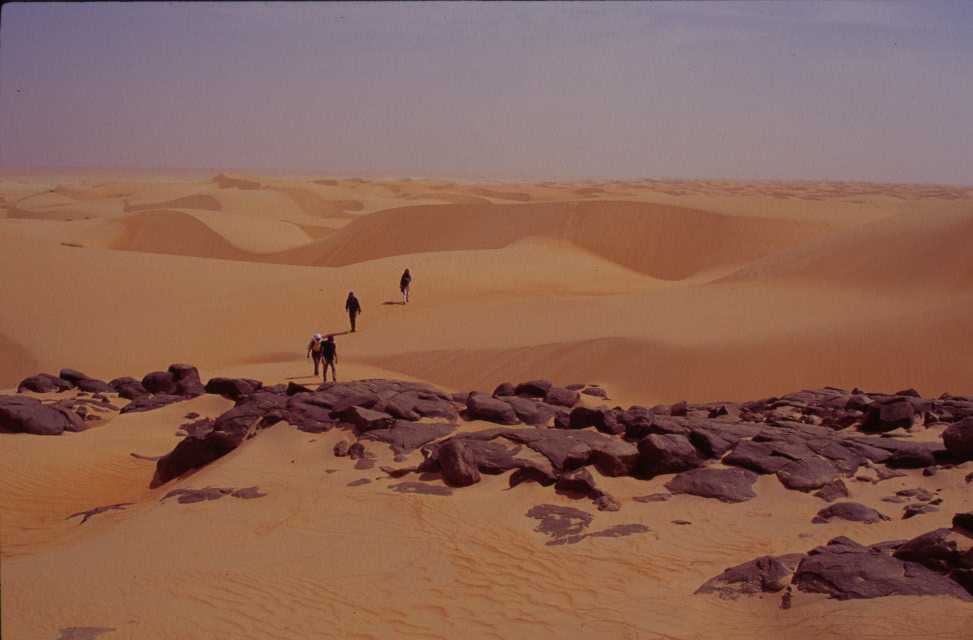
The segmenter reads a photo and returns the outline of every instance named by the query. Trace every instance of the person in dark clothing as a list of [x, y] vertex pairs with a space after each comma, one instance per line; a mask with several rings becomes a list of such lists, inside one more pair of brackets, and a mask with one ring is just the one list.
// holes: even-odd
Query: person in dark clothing
[[403, 304], [407, 304], [409, 296], [409, 289], [411, 284], [412, 278], [409, 268], [406, 268], [400, 279], [400, 289], [402, 293], [403, 297]]
[[322, 345], [323, 373], [323, 381], [327, 382], [327, 372], [329, 367], [331, 367], [333, 379], [336, 383], [336, 372], [335, 367], [337, 359], [336, 352], [336, 346], [333, 335], [329, 335]]
[[351, 326], [351, 332], [356, 332], [356, 321], [357, 315], [361, 313], [361, 307], [359, 302], [353, 292], [349, 292], [346, 302], [346, 311], [348, 312]]
[[313, 358], [314, 368], [314, 375], [317, 376], [319, 372], [319, 365], [321, 358], [321, 352], [323, 340], [322, 335], [317, 333], [312, 336], [307, 348], [307, 358]]

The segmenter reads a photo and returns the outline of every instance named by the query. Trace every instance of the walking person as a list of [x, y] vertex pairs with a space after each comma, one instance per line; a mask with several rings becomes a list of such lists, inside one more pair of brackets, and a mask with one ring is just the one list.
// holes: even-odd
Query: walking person
[[403, 304], [407, 304], [409, 297], [409, 291], [412, 279], [412, 277], [409, 269], [406, 268], [400, 279], [400, 289], [402, 293], [403, 299]]
[[345, 308], [349, 315], [350, 324], [352, 333], [356, 331], [356, 319], [362, 310], [359, 302], [353, 292], [349, 292]]
[[314, 368], [314, 376], [319, 375], [319, 365], [321, 358], [323, 338], [320, 333], [315, 333], [312, 337], [307, 348], [307, 358], [313, 358]]
[[335, 366], [337, 361], [336, 350], [336, 346], [333, 335], [329, 335], [322, 345], [322, 357], [324, 362], [323, 371], [323, 381], [326, 382], [328, 369], [330, 366], [332, 373], [333, 381], [336, 382], [336, 371]]

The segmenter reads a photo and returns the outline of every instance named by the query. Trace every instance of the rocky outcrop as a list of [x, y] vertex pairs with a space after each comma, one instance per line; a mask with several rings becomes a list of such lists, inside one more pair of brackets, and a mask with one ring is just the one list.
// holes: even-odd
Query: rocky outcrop
[[382, 429], [388, 429], [395, 422], [395, 418], [386, 413], [363, 408], [356, 406], [352, 406], [342, 411], [331, 414], [341, 422], [352, 426], [359, 432], [364, 432]]
[[896, 595], [948, 595], [967, 600], [973, 600], [969, 593], [956, 582], [917, 563], [903, 561], [883, 551], [863, 546], [846, 538], [836, 538], [823, 547], [812, 550], [800, 563], [792, 581], [799, 590], [810, 593], [822, 593], [839, 600], [872, 598]]
[[84, 420], [76, 412], [57, 404], [46, 404], [37, 399], [23, 396], [0, 396], [0, 430], [15, 433], [26, 433], [36, 435], [59, 435], [66, 431], [83, 431], [85, 427]]
[[109, 384], [120, 397], [127, 399], [132, 400], [140, 396], [148, 394], [148, 390], [144, 387], [141, 381], [131, 377], [121, 377], [110, 380]]
[[704, 459], [686, 436], [677, 434], [650, 434], [638, 443], [639, 458], [638, 471], [640, 476], [650, 478], [658, 475], [683, 472], [704, 465]]
[[574, 406], [579, 400], [579, 395], [577, 391], [559, 387], [551, 387], [544, 396], [544, 402], [551, 405], [561, 406], [569, 408]]
[[743, 469], [727, 469], [704, 468], [692, 470], [679, 474], [665, 485], [672, 494], [688, 494], [706, 498], [716, 499], [725, 502], [742, 502], [757, 497], [752, 487], [758, 476], [754, 472]]
[[26, 378], [20, 382], [17, 389], [18, 393], [26, 391], [30, 391], [38, 393], [45, 393], [62, 392], [74, 388], [73, 384], [59, 377], [44, 373], [40, 373]]
[[478, 466], [479, 461], [474, 451], [461, 439], [452, 438], [438, 448], [438, 461], [444, 481], [448, 485], [458, 487], [465, 487], [479, 482], [481, 478]]
[[504, 400], [474, 392], [468, 396], [466, 408], [468, 418], [472, 420], [480, 420], [509, 425], [517, 424], [520, 422], [512, 406]]
[[947, 451], [958, 462], [973, 460], [973, 415], [957, 422], [949, 426], [943, 433], [942, 438]]
[[522, 396], [529, 397], [544, 398], [554, 385], [548, 380], [539, 379], [521, 383], [515, 386], [515, 394]]
[[732, 599], [745, 594], [782, 592], [789, 583], [792, 575], [803, 557], [802, 553], [782, 556], [763, 556], [726, 570], [721, 574], [705, 582], [695, 593], [700, 594], [715, 593], [724, 598]]
[[417, 423], [399, 420], [394, 422], [389, 428], [385, 429], [370, 430], [360, 436], [363, 439], [375, 440], [389, 444], [395, 454], [406, 454], [419, 448], [426, 444], [449, 435], [455, 430], [455, 426], [447, 423]]
[[726, 597], [765, 592], [778, 592], [791, 585], [801, 592], [827, 595], [837, 600], [866, 599], [898, 595], [924, 596], [952, 596], [966, 601], [973, 598], [961, 582], [968, 576], [963, 568], [968, 561], [964, 551], [969, 546], [951, 539], [953, 532], [947, 529], [934, 531], [907, 542], [886, 542], [865, 546], [845, 537], [839, 537], [806, 553], [774, 557], [764, 556], [732, 568], [704, 583], [696, 593], [714, 593]]
[[[209, 380], [205, 386], [205, 392], [216, 395], [222, 395], [231, 399], [238, 399], [242, 397], [256, 392], [263, 386], [260, 381], [248, 379], [216, 377]], [[144, 379], [142, 384], [149, 388]]]
[[837, 519], [868, 524], [872, 524], [883, 521], [888, 521], [890, 518], [872, 508], [866, 506], [855, 502], [839, 502], [820, 510], [812, 520], [813, 523], [820, 524], [829, 522], [834, 519]]

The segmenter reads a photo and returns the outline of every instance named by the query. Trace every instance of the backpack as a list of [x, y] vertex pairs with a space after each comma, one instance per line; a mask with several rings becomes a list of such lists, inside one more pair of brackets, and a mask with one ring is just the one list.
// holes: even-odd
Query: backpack
[[336, 350], [335, 343], [324, 341], [322, 349], [325, 360], [329, 361], [333, 360]]
[[323, 340], [312, 339], [311, 351], [314, 353], [318, 353], [322, 350], [322, 346]]

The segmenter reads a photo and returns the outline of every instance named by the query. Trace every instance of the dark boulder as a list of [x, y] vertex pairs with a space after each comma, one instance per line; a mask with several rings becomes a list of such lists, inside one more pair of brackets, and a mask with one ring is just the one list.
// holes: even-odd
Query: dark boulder
[[916, 415], [913, 403], [907, 398], [899, 398], [893, 397], [870, 405], [867, 409], [861, 429], [868, 432], [885, 432], [900, 428], [910, 428]]
[[438, 460], [444, 482], [450, 486], [459, 487], [468, 486], [479, 482], [481, 478], [478, 468], [476, 456], [472, 450], [460, 439], [453, 438], [442, 444], [438, 449]]
[[832, 502], [837, 499], [849, 497], [849, 493], [846, 484], [840, 479], [836, 479], [821, 487], [818, 491], [814, 492], [813, 495], [827, 502]]
[[168, 371], [172, 376], [176, 386], [175, 393], [178, 395], [190, 396], [194, 397], [205, 394], [205, 389], [200, 379], [199, 373], [196, 367], [192, 365], [181, 363], [176, 363], [169, 366]]
[[964, 529], [972, 534], [973, 534], [973, 511], [969, 512], [961, 513], [956, 513], [953, 518], [952, 521], [953, 526], [960, 529]]
[[450, 420], [455, 420], [458, 416], [457, 411], [448, 397], [418, 389], [405, 389], [375, 405], [376, 410], [380, 409], [399, 419], [414, 421], [424, 418], [436, 418]]
[[390, 445], [395, 454], [404, 454], [413, 451], [428, 443], [448, 435], [455, 430], [455, 425], [440, 423], [423, 423], [398, 420], [390, 428], [373, 430], [362, 434], [361, 438], [384, 442]]
[[559, 492], [584, 496], [594, 496], [599, 495], [594, 478], [587, 469], [581, 468], [575, 470], [563, 473], [557, 480], [555, 487]]
[[606, 407], [590, 408], [582, 406], [578, 406], [573, 408], [569, 415], [568, 427], [572, 429], [581, 429], [589, 427], [594, 427], [601, 432], [615, 435], [625, 433], [627, 427], [619, 421], [617, 412]]
[[121, 409], [119, 413], [132, 413], [152, 411], [169, 405], [178, 402], [184, 401], [188, 398], [183, 396], [159, 393], [160, 394], [148, 394], [137, 396]]
[[962, 461], [973, 460], [973, 417], [968, 417], [952, 424], [943, 432], [942, 437], [944, 444], [951, 457], [958, 462]]
[[598, 470], [601, 474], [610, 477], [618, 477], [630, 475], [635, 471], [639, 463], [640, 455], [639, 449], [635, 445], [618, 439], [601, 437], [588, 439], [585, 444], [590, 450], [589, 460]]
[[84, 420], [76, 413], [63, 406], [46, 404], [34, 398], [19, 396], [0, 396], [0, 431], [38, 435], [59, 435], [66, 431], [78, 432], [85, 429]]
[[894, 556], [902, 560], [915, 562], [940, 573], [949, 574], [955, 570], [966, 571], [973, 570], [973, 538], [960, 532], [945, 528], [941, 528], [936, 530], [923, 534], [904, 543], [895, 550]]
[[225, 455], [236, 448], [242, 441], [242, 436], [238, 437], [233, 434], [215, 431], [201, 439], [188, 437], [183, 440], [168, 454], [157, 461], [155, 473], [150, 487], [157, 487], [192, 470], [200, 468]]
[[803, 558], [803, 554], [792, 554], [783, 556], [762, 556], [748, 562], [727, 569], [721, 574], [705, 582], [695, 593], [700, 594], [715, 593], [724, 598], [732, 599], [742, 594], [769, 593], [782, 591], [787, 585], [799, 562]]
[[547, 380], [540, 379], [521, 383], [515, 387], [515, 394], [521, 396], [543, 398], [552, 387], [552, 383]]
[[551, 405], [562, 406], [570, 408], [574, 406], [579, 400], [579, 392], [559, 387], [553, 387], [544, 395], [544, 402]]
[[519, 459], [518, 462], [521, 465], [509, 476], [509, 486], [512, 488], [524, 482], [531, 481], [535, 482], [543, 486], [549, 486], [555, 484], [557, 477], [550, 462]]
[[393, 417], [387, 413], [375, 411], [356, 406], [352, 406], [345, 410], [331, 415], [342, 423], [352, 425], [358, 432], [364, 432], [381, 429], [387, 429], [391, 427], [395, 421]]
[[638, 443], [639, 458], [638, 467], [638, 474], [642, 477], [648, 478], [658, 475], [683, 472], [700, 466], [705, 462], [688, 438], [682, 435], [672, 434], [650, 434]]
[[101, 380], [89, 378], [84, 378], [75, 383], [78, 389], [91, 393], [115, 393], [115, 389], [107, 383]]
[[894, 452], [890, 458], [885, 462], [886, 466], [893, 468], [908, 468], [912, 469], [930, 467], [936, 465], [936, 459], [932, 450], [925, 447], [916, 447], [912, 448], [904, 448]]
[[866, 524], [873, 524], [882, 521], [887, 521], [890, 519], [883, 514], [871, 508], [859, 503], [851, 502], [840, 502], [831, 505], [820, 510], [812, 520], [812, 522], [818, 524], [830, 522], [833, 519], [838, 519], [857, 522], [862, 522]]
[[791, 582], [802, 592], [826, 594], [838, 600], [861, 599], [900, 595], [948, 595], [967, 600], [973, 599], [958, 583], [917, 563], [900, 560], [884, 552], [865, 547], [843, 537], [834, 539], [825, 546], [813, 549], [800, 563]]
[[621, 510], [621, 505], [615, 497], [609, 494], [600, 491], [599, 494], [594, 497], [594, 504], [599, 511], [614, 512]]
[[259, 390], [262, 386], [262, 382], [250, 379], [244, 379], [217, 377], [209, 380], [206, 384], [205, 389], [206, 393], [225, 396], [231, 399], [237, 399], [243, 396], [252, 394]]
[[109, 384], [120, 397], [131, 400], [148, 393], [140, 381], [130, 377], [121, 377], [111, 380]]
[[89, 379], [91, 377], [82, 372], [68, 368], [60, 369], [59, 377], [73, 386], [77, 386], [77, 383], [82, 380]]
[[472, 392], [467, 399], [467, 414], [471, 420], [480, 420], [509, 425], [518, 424], [519, 420], [511, 405], [500, 399], [494, 398], [478, 392]]
[[141, 382], [142, 385], [148, 393], [157, 394], [176, 395], [177, 388], [175, 380], [173, 375], [167, 371], [156, 371], [145, 375]]
[[603, 388], [599, 387], [587, 387], [581, 391], [582, 394], [600, 398], [604, 399], [607, 398], [607, 393]]
[[687, 494], [716, 499], [725, 502], [741, 502], [757, 497], [752, 487], [758, 476], [754, 472], [744, 469], [728, 469], [702, 468], [683, 472], [676, 476], [665, 485], [670, 492], [676, 494]]
[[911, 504], [904, 507], [902, 519], [908, 519], [920, 515], [939, 511], [939, 507], [929, 504]]
[[44, 373], [42, 373], [26, 378], [19, 383], [17, 392], [30, 391], [37, 393], [42, 393], [61, 392], [73, 388], [73, 384], [59, 377]]
[[688, 413], [688, 405], [686, 401], [681, 401], [670, 405], [668, 415], [677, 417], [686, 416]]
[[518, 396], [506, 396], [501, 399], [512, 407], [518, 418], [522, 422], [534, 426], [547, 424], [555, 415], [555, 409], [549, 405], [531, 399]]
[[821, 488], [833, 481], [839, 473], [835, 466], [826, 460], [816, 457], [812, 457], [801, 460], [790, 461], [778, 470], [777, 476], [781, 483], [789, 489], [803, 491], [810, 491]]
[[289, 381], [285, 389], [285, 394], [289, 396], [293, 396], [302, 393], [313, 393], [313, 391], [304, 385], [298, 384], [292, 381]]
[[797, 458], [784, 455], [774, 447], [773, 443], [743, 440], [738, 443], [729, 454], [722, 459], [725, 464], [741, 467], [763, 474], [776, 473], [789, 463]]
[[[516, 388], [511, 382], [505, 382], [498, 385], [493, 392], [493, 397], [506, 396], [512, 396], [516, 395]], [[465, 402], [465, 395], [464, 400]]]

